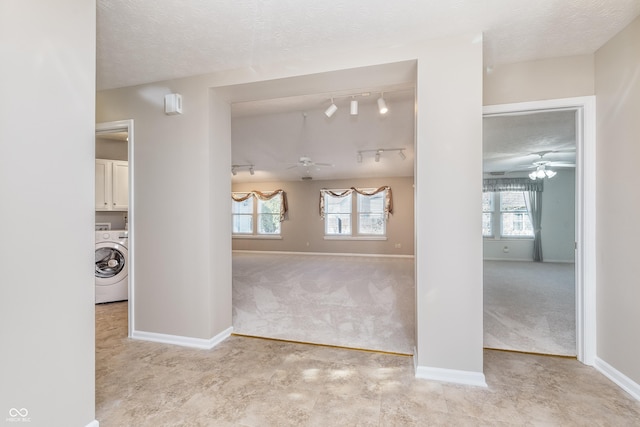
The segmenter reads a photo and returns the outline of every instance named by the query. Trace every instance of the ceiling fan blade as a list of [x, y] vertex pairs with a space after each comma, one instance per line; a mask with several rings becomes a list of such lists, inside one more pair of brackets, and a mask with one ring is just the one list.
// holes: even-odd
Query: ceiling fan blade
[[333, 164], [325, 163], [314, 163], [315, 166], [324, 167], [334, 167], [334, 165]]
[[554, 167], [561, 167], [574, 168], [577, 166], [573, 163], [557, 162], [552, 162], [547, 166]]

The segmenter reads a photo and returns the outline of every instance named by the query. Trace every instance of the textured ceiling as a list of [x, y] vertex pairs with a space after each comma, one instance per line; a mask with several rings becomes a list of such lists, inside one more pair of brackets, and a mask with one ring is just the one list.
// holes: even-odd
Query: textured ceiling
[[[366, 1], [257, 0], [97, 0], [97, 89], [101, 90], [228, 70], [264, 66], [293, 60], [306, 61], [321, 56], [396, 45], [472, 32], [484, 32], [484, 66], [572, 55], [591, 54], [640, 14], [640, 0], [370, 0]], [[255, 164], [255, 177], [246, 170], [239, 171], [232, 181], [294, 179], [312, 175], [314, 179], [332, 179], [350, 176], [410, 176], [413, 172], [412, 90], [415, 79], [412, 63], [401, 63], [294, 78], [227, 87], [227, 98], [233, 101], [233, 164]], [[572, 111], [484, 118], [484, 171], [513, 174], [526, 169], [543, 154], [544, 160], [566, 163], [575, 162], [575, 120]], [[356, 163], [358, 149], [406, 147], [406, 161], [394, 153], [385, 153], [380, 162], [374, 162], [371, 155]], [[382, 121], [375, 112], [373, 103], [383, 89], [393, 112]], [[361, 114], [355, 118], [348, 115], [349, 94], [371, 91], [369, 99], [361, 97]], [[291, 166], [302, 156], [310, 156], [313, 161], [334, 164], [329, 168]], [[341, 109], [329, 120], [323, 113], [333, 95]]]
[[576, 110], [561, 111], [535, 112], [524, 114], [513, 114], [484, 117], [483, 122], [483, 172], [488, 173], [497, 173], [515, 174], [533, 169], [533, 162], [542, 161], [550, 162], [551, 169], [566, 169], [569, 164], [575, 164], [576, 158]]
[[592, 53], [640, 14], [640, 0], [397, 0], [337, 1], [293, 0], [266, 1], [262, 0], [223, 1], [201, 0], [98, 0], [97, 19], [97, 88], [101, 90], [225, 70], [260, 66], [294, 59], [303, 60], [333, 53], [395, 45], [471, 32], [484, 32], [485, 65], [494, 66], [499, 64], [561, 56]]

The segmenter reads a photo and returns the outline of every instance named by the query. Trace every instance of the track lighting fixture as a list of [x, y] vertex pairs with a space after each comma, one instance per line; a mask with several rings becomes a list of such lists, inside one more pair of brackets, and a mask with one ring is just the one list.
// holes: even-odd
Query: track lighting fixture
[[381, 154], [388, 152], [397, 151], [399, 156], [403, 160], [407, 159], [404, 153], [405, 148], [377, 148], [379, 149], [361, 150], [357, 152], [357, 162], [362, 163], [364, 153], [375, 153], [374, 158], [375, 162], [380, 162]]
[[231, 166], [231, 171], [232, 175], [236, 176], [238, 172], [238, 170], [247, 168], [249, 172], [253, 176], [255, 173], [254, 165], [252, 164], [235, 164]]
[[330, 118], [336, 112], [338, 108], [335, 104], [333, 98], [331, 98], [331, 104], [325, 111], [325, 115]]
[[[337, 96], [331, 96], [330, 101], [330, 105], [325, 109], [324, 114], [329, 118], [333, 116], [339, 108], [335, 101], [336, 98], [350, 98], [349, 109], [350, 115], [355, 116], [359, 114], [359, 102], [358, 97], [362, 97], [365, 98], [371, 96], [371, 92], [361, 92], [363, 93], [341, 94]], [[379, 113], [383, 115], [387, 113], [389, 109], [384, 98], [384, 92], [380, 92], [380, 96], [377, 100], [377, 105]]]
[[385, 114], [388, 112], [388, 108], [385, 101], [383, 97], [383, 93], [382, 92], [380, 98], [378, 98], [377, 102], [379, 110], [379, 113], [384, 115]]

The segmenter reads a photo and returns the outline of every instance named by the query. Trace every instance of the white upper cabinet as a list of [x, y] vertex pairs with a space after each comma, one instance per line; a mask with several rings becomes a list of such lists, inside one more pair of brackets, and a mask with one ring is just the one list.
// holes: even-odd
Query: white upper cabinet
[[96, 202], [95, 209], [99, 211], [128, 211], [128, 161], [123, 161], [100, 159], [96, 159], [95, 166], [95, 186]]

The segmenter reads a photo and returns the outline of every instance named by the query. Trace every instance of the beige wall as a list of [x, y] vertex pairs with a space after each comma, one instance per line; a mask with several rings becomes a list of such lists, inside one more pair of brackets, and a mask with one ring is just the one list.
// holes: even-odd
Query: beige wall
[[[0, 104], [0, 192], [2, 203], [2, 244], [0, 249], [0, 418], [4, 425], [23, 425], [43, 427], [86, 426], [95, 420], [94, 276], [92, 266], [95, 248], [93, 229], [94, 206], [95, 70], [95, 49], [96, 38], [95, 1], [60, 0], [52, 2], [3, 1], [1, 8], [2, 66], [0, 70], [0, 92], [3, 100]], [[27, 409], [29, 422], [10, 422], [10, 408]]]
[[126, 141], [120, 141], [111, 139], [101, 138], [96, 138], [96, 152], [95, 154], [97, 159], [123, 160], [124, 161], [128, 160], [128, 145]]
[[597, 51], [595, 57], [597, 109], [597, 268], [597, 356], [636, 382], [640, 384], [640, 341], [637, 336], [640, 323], [640, 288], [638, 282], [640, 275], [640, 245], [640, 230], [637, 213], [640, 209], [640, 192], [635, 188], [640, 179], [638, 164], [640, 157], [640, 44], [640, 17]]
[[508, 64], [497, 65], [489, 70], [485, 69], [483, 85], [483, 105], [493, 105], [529, 101], [533, 101], [594, 95], [594, 64], [593, 55], [582, 55]]
[[[422, 242], [422, 250], [416, 249], [418, 301], [418, 360], [420, 365], [446, 370], [482, 372], [482, 252], [477, 211], [481, 198], [481, 188], [467, 183], [481, 180], [482, 46], [475, 34], [443, 40], [318, 57], [311, 61], [277, 64], [258, 70], [251, 68], [100, 92], [98, 98], [96, 116], [98, 122], [135, 119], [135, 225], [135, 301], [136, 327], [143, 331], [207, 339], [231, 326], [231, 267], [230, 198], [218, 199], [213, 195], [230, 191], [230, 122], [227, 101], [233, 101], [235, 85], [264, 81], [278, 85], [292, 77], [354, 69], [404, 61], [419, 64], [416, 148], [423, 153], [416, 161], [416, 181], [423, 182], [415, 198], [416, 223], [424, 223], [423, 227], [415, 230], [416, 242]], [[176, 116], [163, 115], [163, 96], [171, 91], [183, 94], [183, 114]], [[324, 79], [344, 87], [360, 87], [370, 74], [349, 80]], [[296, 87], [285, 85], [273, 96], [299, 92], [302, 78], [297, 78]], [[454, 176], [453, 188], [436, 185], [444, 177]], [[434, 219], [457, 224], [453, 233]], [[460, 152], [468, 153], [463, 162], [457, 158]], [[442, 203], [434, 210], [434, 200]]]
[[[281, 224], [282, 240], [266, 240], [237, 238], [233, 240], [233, 250], [254, 250], [277, 251], [374, 254], [397, 255], [414, 255], [414, 206], [413, 177], [409, 178], [387, 178], [323, 181], [296, 181], [265, 183], [241, 183], [233, 185], [233, 191], [270, 190], [283, 189], [287, 195], [289, 210], [288, 218]], [[359, 188], [378, 188], [385, 185], [390, 186], [393, 194], [394, 213], [390, 215], [386, 226], [387, 241], [337, 241], [324, 239], [324, 223], [320, 218], [318, 210], [319, 193], [322, 188], [337, 189], [354, 187]], [[395, 244], [400, 244], [401, 248], [396, 248]]]

